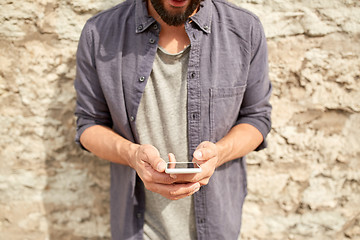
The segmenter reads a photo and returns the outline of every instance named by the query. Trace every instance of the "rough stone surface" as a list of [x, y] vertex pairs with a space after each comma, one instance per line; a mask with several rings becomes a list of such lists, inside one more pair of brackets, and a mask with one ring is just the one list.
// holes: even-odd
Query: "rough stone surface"
[[[256, 13], [262, 21], [268, 38], [270, 69], [270, 76], [274, 87], [272, 100], [273, 108], [273, 129], [268, 139], [270, 147], [264, 151], [250, 154], [247, 159], [249, 193], [244, 206], [243, 223], [240, 239], [324, 239], [360, 239], [360, 19], [360, 0], [311, 1], [305, 0], [295, 1], [233, 0], [233, 2]], [[0, 160], [0, 239], [24, 240], [29, 239], [110, 239], [109, 226], [109, 172], [108, 163], [80, 150], [73, 142], [75, 121], [73, 114], [75, 101], [73, 82], [75, 74], [75, 53], [80, 32], [86, 20], [95, 13], [115, 5], [120, 1], [50, 0], [20, 1], [0, 0]]]

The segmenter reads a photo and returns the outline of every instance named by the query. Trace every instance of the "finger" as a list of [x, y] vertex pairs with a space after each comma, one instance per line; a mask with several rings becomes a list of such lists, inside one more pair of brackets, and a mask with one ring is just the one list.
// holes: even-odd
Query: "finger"
[[200, 183], [186, 183], [182, 184], [178, 184], [166, 185], [159, 184], [156, 186], [158, 193], [159, 193], [165, 197], [172, 200], [177, 200], [191, 195], [198, 191], [200, 188]]
[[173, 153], [169, 153], [168, 155], [169, 161], [168, 168], [175, 168], [175, 161], [176, 163], [175, 155]]
[[155, 183], [158, 184], [162, 184], [169, 185], [174, 183], [176, 181], [168, 174], [163, 172], [159, 172], [154, 169], [150, 166], [147, 168], [146, 168], [147, 170], [145, 174], [143, 174], [142, 179], [145, 184], [151, 184]]
[[197, 182], [203, 178], [202, 173], [190, 173], [188, 174], [171, 174], [170, 177], [173, 177], [171, 178], [176, 179], [175, 183], [193, 183]]
[[173, 184], [169, 193], [171, 197], [175, 197], [179, 196], [192, 194], [193, 192], [198, 191], [200, 187], [200, 183], [196, 182], [198, 183], [191, 183], [177, 184]]
[[176, 162], [176, 159], [174, 154], [173, 153], [169, 153], [168, 155], [169, 159], [169, 162]]
[[195, 162], [199, 164], [201, 169], [201, 173], [183, 174], [179, 174], [177, 177], [176, 182], [200, 182], [202, 186], [203, 185], [207, 185], [208, 181], [215, 171], [214, 162], [216, 162], [217, 157], [204, 161], [206, 160], [199, 160], [193, 159], [193, 162]]
[[210, 178], [205, 178], [203, 179], [199, 182], [201, 186], [207, 185], [209, 182]]
[[186, 194], [181, 195], [173, 196], [168, 197], [168, 199], [174, 200], [178, 200], [192, 195], [196, 193], [198, 191], [199, 191], [200, 188], [196, 188], [193, 192], [190, 192]]
[[213, 171], [209, 171], [205, 169], [200, 173], [192, 174], [178, 174], [176, 179], [175, 183], [200, 183], [201, 186], [207, 185], [213, 173]]
[[[174, 154], [173, 153], [169, 153], [168, 155], [169, 159], [168, 168], [175, 168], [176, 159]], [[170, 176], [172, 179], [176, 179], [177, 178], [176, 174], [170, 174]]]

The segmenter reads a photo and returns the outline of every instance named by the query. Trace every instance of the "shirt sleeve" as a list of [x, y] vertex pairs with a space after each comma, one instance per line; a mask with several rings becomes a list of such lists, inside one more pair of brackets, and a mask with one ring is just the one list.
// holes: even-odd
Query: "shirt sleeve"
[[77, 96], [75, 114], [77, 118], [76, 123], [77, 126], [76, 131], [75, 141], [82, 147], [80, 143], [80, 135], [88, 128], [95, 125], [101, 125], [109, 127], [112, 127], [112, 122], [111, 117], [101, 85], [101, 83], [96, 70], [95, 49], [94, 31], [91, 30], [91, 26], [89, 22], [87, 23], [82, 31], [78, 45], [76, 57], [76, 78], [74, 84]]
[[267, 147], [266, 138], [267, 134], [271, 131], [271, 104], [269, 103], [272, 87], [268, 74], [268, 58], [266, 38], [260, 22], [257, 22], [253, 29], [252, 36], [252, 54], [247, 81], [247, 86], [245, 91], [243, 100], [238, 119], [236, 124], [246, 123], [256, 127], [261, 133], [263, 135], [264, 141], [258, 146], [257, 151]]

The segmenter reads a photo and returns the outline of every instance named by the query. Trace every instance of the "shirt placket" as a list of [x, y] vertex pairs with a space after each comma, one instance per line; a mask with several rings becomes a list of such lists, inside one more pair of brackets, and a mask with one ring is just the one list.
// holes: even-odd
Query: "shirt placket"
[[142, 34], [143, 40], [142, 40], [144, 47], [143, 57], [139, 58], [139, 62], [136, 75], [135, 84], [134, 91], [135, 89], [134, 96], [134, 106], [131, 110], [130, 117], [130, 123], [137, 143], [139, 141], [136, 130], [136, 117], [141, 98], [146, 86], [147, 81], [150, 76], [157, 49], [159, 37], [160, 28], [158, 23], [154, 23], [150, 26], [145, 28], [145, 24], [139, 24], [137, 27], [138, 34]]
[[[200, 115], [201, 117], [201, 94], [200, 71], [200, 38], [202, 33], [195, 29], [191, 28], [191, 24], [188, 23], [186, 26], [186, 30], [190, 39], [191, 43], [191, 47], [189, 60], [187, 77], [188, 89], [187, 116], [188, 120], [189, 152], [189, 159], [192, 159], [192, 154], [195, 150], [201, 140]], [[204, 187], [203, 187], [194, 195], [195, 215], [197, 233], [198, 239], [206, 239], [206, 201]]]
[[[135, 90], [136, 100], [132, 109], [130, 117], [130, 121], [131, 127], [133, 131], [136, 142], [139, 142], [138, 132], [137, 134], [136, 130], [136, 117], [141, 98], [144, 92], [147, 81], [150, 76], [157, 49], [158, 44], [160, 27], [159, 27], [158, 23], [153, 23], [148, 29], [144, 29], [144, 24], [137, 25], [138, 34], [142, 34], [142, 41], [145, 47], [144, 53], [142, 57], [138, 66], [135, 82]], [[139, 229], [142, 229], [144, 225], [145, 205], [144, 187], [137, 177], [136, 185], [142, 185], [137, 187], [141, 190], [136, 192], [137, 197], [135, 198], [140, 201], [138, 205], [139, 205], [136, 211], [134, 211], [134, 218], [136, 219], [137, 223]], [[138, 235], [139, 239], [142, 239], [143, 231], [140, 231]]]

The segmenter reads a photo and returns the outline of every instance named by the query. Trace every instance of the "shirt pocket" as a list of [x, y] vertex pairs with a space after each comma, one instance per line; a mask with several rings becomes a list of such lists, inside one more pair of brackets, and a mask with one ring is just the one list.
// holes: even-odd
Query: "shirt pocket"
[[210, 94], [210, 107], [209, 111], [210, 115], [210, 141], [215, 142], [219, 141], [220, 139], [224, 137], [235, 124], [238, 118], [241, 105], [246, 87], [246, 84], [241, 86], [234, 87], [228, 88], [211, 88], [209, 92]]

